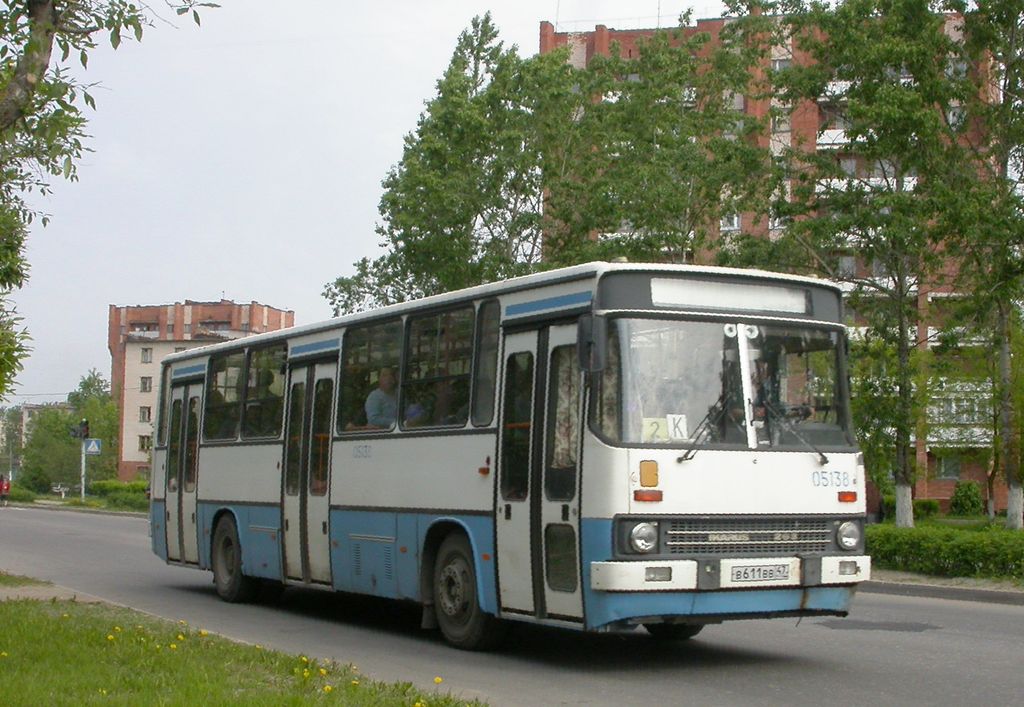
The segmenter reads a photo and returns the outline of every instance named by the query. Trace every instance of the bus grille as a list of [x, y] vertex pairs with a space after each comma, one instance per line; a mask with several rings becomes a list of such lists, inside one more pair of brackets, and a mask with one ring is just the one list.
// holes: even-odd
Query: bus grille
[[688, 518], [671, 520], [667, 524], [665, 545], [669, 553], [696, 556], [728, 555], [769, 556], [827, 552], [832, 545], [831, 520], [819, 518]]

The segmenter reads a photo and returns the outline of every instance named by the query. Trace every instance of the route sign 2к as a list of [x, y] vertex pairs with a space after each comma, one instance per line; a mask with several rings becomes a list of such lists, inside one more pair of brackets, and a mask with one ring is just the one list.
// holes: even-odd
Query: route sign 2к
[[84, 440], [85, 454], [88, 455], [101, 455], [102, 441], [97, 438], [87, 438]]

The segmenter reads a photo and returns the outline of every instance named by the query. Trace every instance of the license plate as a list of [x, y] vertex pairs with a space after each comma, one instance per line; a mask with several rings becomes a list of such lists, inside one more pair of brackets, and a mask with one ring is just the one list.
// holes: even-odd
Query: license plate
[[738, 566], [731, 567], [731, 582], [759, 582], [783, 580], [788, 580], [790, 576], [790, 566], [787, 564], [762, 564], [758, 565]]

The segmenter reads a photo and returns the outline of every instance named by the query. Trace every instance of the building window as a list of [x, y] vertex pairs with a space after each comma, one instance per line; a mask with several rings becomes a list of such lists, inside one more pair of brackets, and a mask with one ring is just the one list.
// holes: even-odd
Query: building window
[[192, 329], [191, 324], [184, 324], [184, 334], [187, 336], [191, 334]]
[[791, 59], [773, 59], [771, 62], [771, 69], [775, 72], [782, 71], [791, 67]]
[[953, 456], [945, 456], [936, 458], [935, 478], [942, 480], [959, 480], [961, 471], [961, 461], [959, 457]]
[[152, 392], [152, 376], [145, 376], [140, 378], [140, 392]]
[[789, 113], [783, 114], [773, 114], [771, 117], [771, 132], [774, 134], [790, 132], [791, 128], [791, 121]]
[[741, 227], [740, 215], [737, 213], [731, 213], [722, 216], [720, 220], [720, 231], [724, 232], [729, 231], [738, 231]]
[[840, 255], [838, 261], [838, 270], [837, 274], [842, 277], [854, 277], [856, 274], [856, 257], [852, 255]]
[[146, 423], [151, 422], [151, 406], [140, 406], [139, 411], [139, 422]]
[[855, 157], [841, 157], [839, 160], [839, 165], [843, 174], [849, 177], [856, 177], [857, 167], [857, 161]]
[[168, 336], [173, 336], [175, 328], [173, 323], [171, 323], [166, 326], [166, 332]]
[[138, 435], [138, 451], [143, 452], [149, 452], [152, 447], [152, 435]]
[[152, 363], [153, 359], [153, 349], [146, 347], [141, 349], [141, 363]]
[[186, 347], [175, 347], [174, 350], [175, 353], [182, 352], [186, 350]]

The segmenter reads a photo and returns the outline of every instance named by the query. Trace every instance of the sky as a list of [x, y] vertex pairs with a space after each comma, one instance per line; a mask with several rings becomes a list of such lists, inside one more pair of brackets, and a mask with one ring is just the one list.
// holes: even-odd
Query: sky
[[109, 378], [111, 361], [107, 345], [108, 305], [161, 304], [187, 300], [255, 301], [295, 312], [296, 324], [312, 323], [332, 316], [322, 292], [325, 284], [351, 272], [354, 261], [380, 254], [376, 227], [382, 179], [401, 157], [404, 136], [412, 132], [451, 57], [457, 38], [475, 16], [490, 11], [504, 43], [528, 57], [538, 51], [540, 21], [553, 21], [557, 31], [591, 31], [597, 23], [620, 29], [674, 26], [682, 10], [693, 7], [695, 19], [722, 15], [721, 3], [711, 0], [489, 0], [392, 0], [388, 2], [220, 0], [221, 8], [203, 10], [201, 28], [151, 2], [162, 13], [140, 43], [126, 42], [115, 52], [106, 45], [95, 50], [80, 78], [94, 86], [97, 111], [87, 111], [90, 153], [81, 161], [77, 183], [54, 182], [53, 194], [32, 202], [50, 217], [50, 225], [33, 224], [28, 240], [29, 282], [11, 297], [32, 339], [32, 351], [3, 405], [62, 400], [93, 367]]

